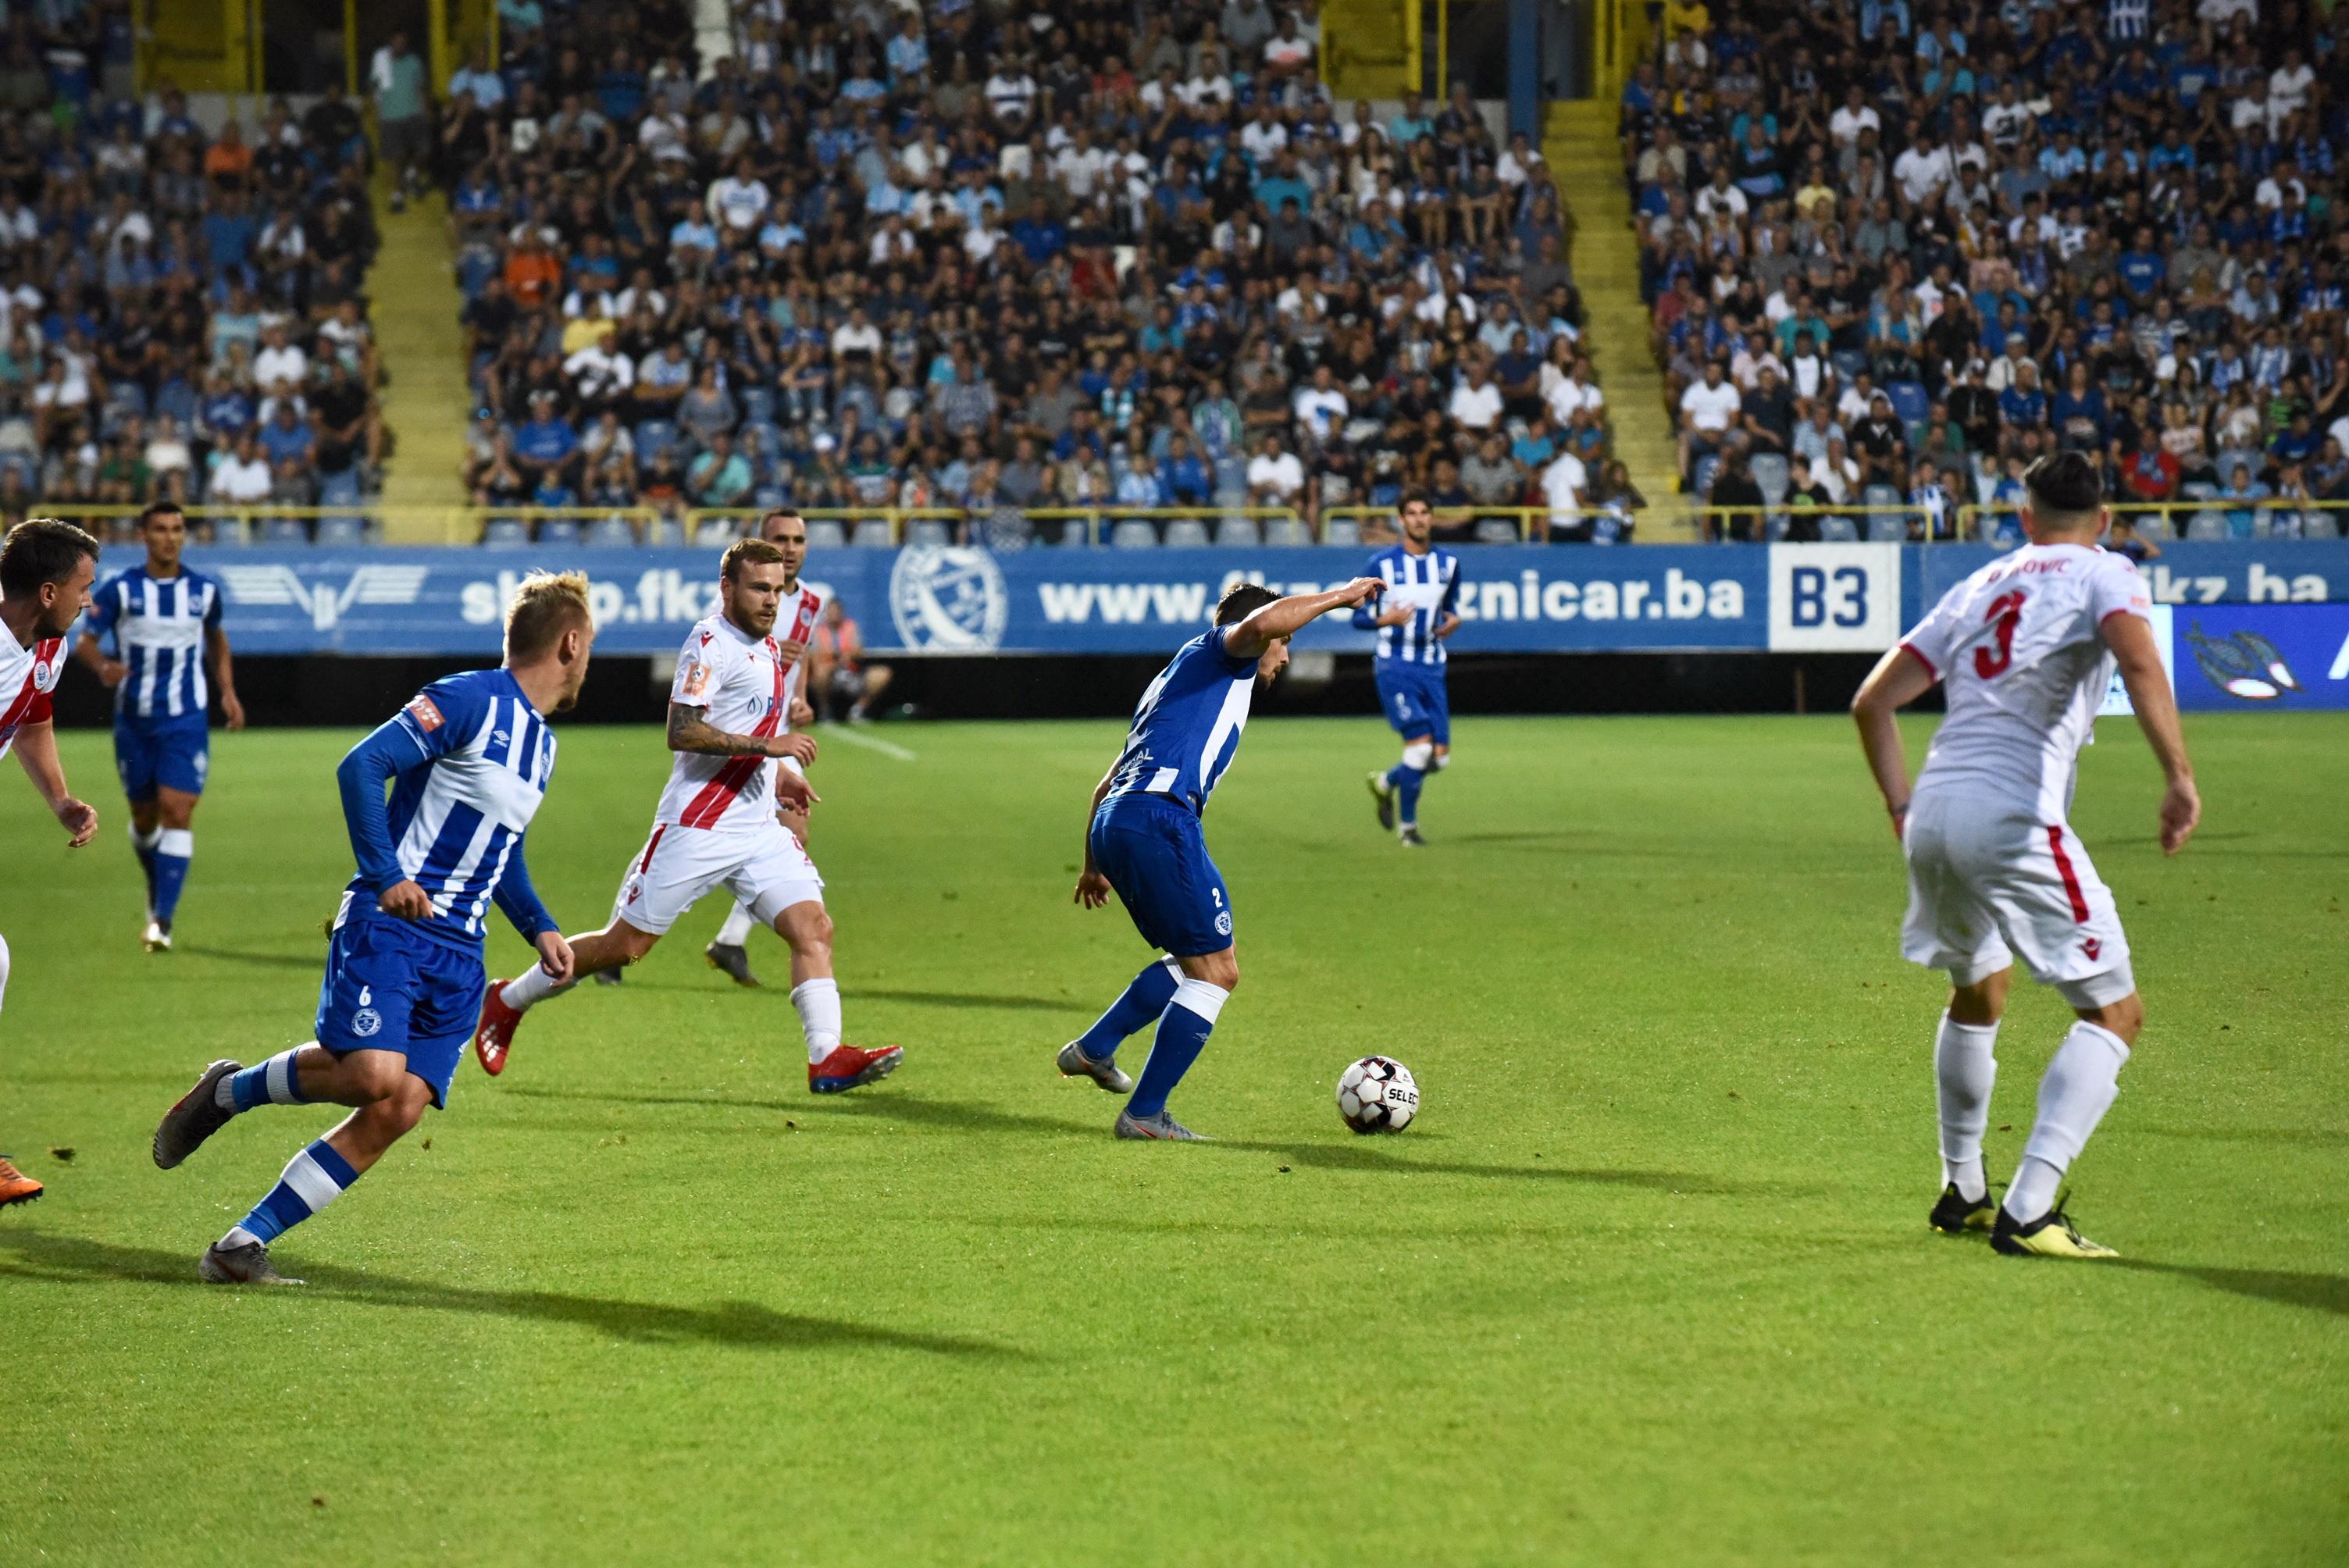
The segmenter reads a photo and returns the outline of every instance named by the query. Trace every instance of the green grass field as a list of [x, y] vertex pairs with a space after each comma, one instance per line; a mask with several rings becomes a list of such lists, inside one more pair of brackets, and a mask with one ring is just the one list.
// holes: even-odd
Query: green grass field
[[[533, 1014], [501, 1080], [464, 1067], [451, 1104], [276, 1253], [305, 1291], [203, 1287], [194, 1258], [338, 1112], [259, 1110], [168, 1175], [147, 1153], [155, 1117], [212, 1056], [254, 1060], [308, 1037], [326, 915], [349, 867], [329, 771], [348, 735], [277, 731], [219, 738], [176, 954], [138, 952], [139, 887], [102, 735], [67, 736], [68, 769], [108, 818], [98, 843], [70, 855], [11, 765], [0, 785], [0, 921], [16, 957], [0, 1037], [0, 1143], [51, 1185], [45, 1202], [0, 1214], [0, 1427], [8, 1452], [0, 1562], [2343, 1562], [2349, 1547], [2349, 1066], [2343, 1061], [2349, 721], [2269, 715], [2191, 721], [2209, 810], [2202, 836], [2174, 863], [2151, 844], [2157, 774], [2125, 721], [2086, 756], [2075, 821], [2121, 898], [2151, 1016], [2117, 1106], [2075, 1174], [2082, 1225], [2127, 1255], [2107, 1266], [2015, 1262], [1924, 1228], [1936, 1178], [1930, 1044], [1940, 987], [1898, 960], [1899, 859], [1842, 719], [1468, 720], [1422, 812], [1433, 849], [1408, 856], [1376, 833], [1359, 779], [1392, 747], [1374, 720], [1260, 722], [1216, 799], [1208, 836], [1234, 891], [1245, 981], [1174, 1109], [1216, 1146], [1114, 1143], [1110, 1099], [1050, 1064], [1146, 956], [1122, 913], [1071, 906], [1085, 794], [1119, 737], [1114, 724], [891, 727], [911, 761], [828, 739], [813, 850], [830, 880], [851, 1037], [904, 1043], [907, 1066], [878, 1088], [816, 1101], [783, 990], [734, 991], [698, 955], [723, 911], [709, 901], [616, 992], [589, 986]], [[600, 925], [667, 767], [653, 730], [573, 729], [531, 847], [538, 887], [573, 930]], [[2005, 1029], [1990, 1157], [2004, 1179], [2067, 1014], [2025, 985]], [[1373, 1049], [1416, 1069], [1426, 1109], [1401, 1138], [1355, 1139], [1330, 1104], [1337, 1071]], [[526, 950], [501, 925], [492, 972], [512, 974]]]

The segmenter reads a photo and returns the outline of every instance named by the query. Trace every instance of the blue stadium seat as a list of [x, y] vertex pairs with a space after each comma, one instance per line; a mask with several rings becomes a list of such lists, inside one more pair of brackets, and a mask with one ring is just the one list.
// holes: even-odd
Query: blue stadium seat
[[1821, 542], [1848, 543], [1856, 542], [1858, 537], [1858, 531], [1852, 518], [1843, 514], [1827, 514], [1817, 519]]
[[832, 519], [814, 519], [807, 521], [805, 526], [811, 549], [834, 549], [846, 547], [846, 533], [841, 522]]
[[1209, 544], [1209, 534], [1205, 522], [1194, 518], [1176, 518], [1166, 524], [1163, 543], [1169, 548], [1204, 548]]
[[317, 523], [316, 542], [321, 547], [333, 546], [351, 547], [367, 543], [367, 524], [363, 517], [345, 513], [322, 517]]
[[743, 536], [744, 527], [739, 520], [725, 518], [707, 518], [700, 521], [695, 531], [693, 542], [698, 549], [721, 549]]
[[1158, 542], [1156, 531], [1147, 520], [1127, 519], [1117, 521], [1112, 528], [1109, 542], [1112, 547], [1121, 549], [1140, 549], [1155, 547]]
[[318, 505], [323, 506], [355, 506], [360, 504], [363, 499], [358, 472], [355, 467], [337, 472], [322, 476]]
[[627, 520], [616, 517], [604, 517], [593, 521], [585, 530], [582, 537], [584, 544], [598, 548], [632, 548], [636, 542], [635, 531]]
[[1775, 507], [1784, 501], [1790, 489], [1790, 466], [1787, 458], [1778, 453], [1757, 452], [1751, 458], [1749, 467], [1751, 475], [1760, 489], [1767, 504]]
[[772, 388], [758, 386], [745, 386], [736, 389], [735, 395], [746, 423], [753, 425], [764, 424], [771, 426], [775, 415], [776, 398]]
[[1907, 518], [1901, 513], [1872, 513], [1868, 517], [1868, 540], [1872, 542], [1904, 542], [1909, 538]]
[[2303, 513], [2303, 537], [2312, 540], [2333, 540], [2342, 537], [2342, 513], [2332, 510], [2312, 510]]
[[924, 518], [909, 521], [905, 528], [905, 543], [909, 546], [947, 547], [953, 542], [952, 529], [944, 520]]
[[783, 449], [783, 436], [779, 427], [769, 419], [747, 419], [738, 433], [738, 441], [741, 451], [753, 459], [771, 461], [779, 459]]
[[520, 520], [510, 518], [492, 518], [485, 524], [481, 542], [483, 548], [504, 549], [519, 549], [529, 543], [528, 529]]
[[685, 542], [682, 522], [675, 517], [662, 516], [656, 519], [646, 527], [645, 542], [648, 545], [667, 548], [681, 547]]
[[890, 525], [886, 521], [879, 519], [865, 519], [856, 522], [852, 537], [853, 547], [870, 549], [889, 549], [894, 543]]
[[647, 419], [639, 422], [633, 431], [637, 460], [641, 466], [648, 466], [660, 450], [681, 451], [684, 441], [675, 422], [660, 419]]
[[1358, 549], [1361, 543], [1360, 525], [1353, 518], [1331, 519], [1324, 524], [1323, 543], [1330, 546], [1340, 546]]
[[1287, 518], [1277, 518], [1268, 522], [1265, 529], [1265, 542], [1271, 546], [1287, 548], [1310, 545], [1313, 542], [1310, 531], [1300, 520]]
[[1480, 519], [1474, 526], [1473, 534], [1475, 542], [1482, 544], [1516, 544], [1523, 541], [1519, 527], [1516, 521], [1494, 518]]
[[309, 532], [302, 519], [282, 518], [270, 518], [262, 523], [260, 531], [260, 542], [272, 546], [302, 545], [309, 543]]
[[536, 528], [536, 542], [543, 544], [574, 545], [580, 542], [581, 529], [578, 521], [568, 517], [541, 520]]
[[1920, 424], [1930, 417], [1930, 400], [1926, 389], [1920, 383], [1904, 380], [1893, 382], [1884, 388], [1889, 397], [1895, 415], [1909, 425]]
[[2231, 537], [2228, 514], [2216, 509], [2206, 508], [2194, 513], [2187, 524], [2184, 538], [2199, 542], [2226, 541]]
[[1260, 546], [1264, 542], [1257, 521], [1253, 518], [1227, 516], [1218, 521], [1215, 530], [1215, 542], [1220, 548], [1252, 548]]

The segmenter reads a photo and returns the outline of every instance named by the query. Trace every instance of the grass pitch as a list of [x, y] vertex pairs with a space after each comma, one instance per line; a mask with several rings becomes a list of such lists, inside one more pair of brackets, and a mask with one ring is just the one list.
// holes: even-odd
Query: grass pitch
[[[176, 954], [150, 959], [103, 735], [67, 736], [70, 776], [107, 816], [99, 842], [71, 856], [20, 779], [0, 784], [0, 923], [16, 954], [0, 1042], [0, 1143], [51, 1184], [45, 1202], [0, 1215], [0, 1404], [8, 1453], [0, 1561], [1557, 1562], [2341, 1562], [2349, 1552], [2349, 1109], [2343, 718], [2261, 715], [2190, 722], [2209, 814], [2180, 861], [2154, 848], [2155, 769], [2124, 720], [2085, 758], [2076, 823], [2121, 899], [2151, 1017], [2117, 1106], [2075, 1174], [2083, 1225], [2127, 1254], [2115, 1266], [2022, 1263], [1932, 1234], [1934, 980], [1897, 959], [1898, 856], [1841, 719], [1469, 720], [1422, 812], [1433, 849], [1406, 855], [1375, 832], [1360, 776], [1393, 751], [1376, 722], [1261, 722], [1213, 806], [1208, 837], [1234, 891], [1244, 983], [1175, 1108], [1214, 1147], [1115, 1144], [1110, 1099], [1050, 1063], [1146, 957], [1121, 913], [1071, 907], [1084, 797], [1119, 737], [1114, 724], [885, 728], [911, 761], [827, 738], [813, 850], [830, 880], [851, 1037], [904, 1042], [908, 1064], [879, 1088], [815, 1100], [783, 988], [739, 993], [702, 965], [713, 898], [616, 992], [589, 986], [533, 1014], [503, 1079], [462, 1069], [452, 1100], [333, 1208], [279, 1243], [301, 1292], [202, 1287], [194, 1258], [338, 1111], [259, 1110], [169, 1175], [147, 1156], [155, 1117], [212, 1056], [250, 1060], [307, 1037], [327, 914], [349, 865], [329, 770], [348, 735], [220, 735]], [[667, 767], [654, 730], [571, 729], [531, 850], [538, 886], [572, 930], [600, 924]], [[2024, 985], [2002, 1037], [1990, 1158], [2009, 1172], [2065, 1013]], [[1352, 1138], [1330, 1104], [1336, 1073], [1371, 1050], [1407, 1061], [1427, 1096], [1421, 1122], [1398, 1139]], [[781, 945], [756, 936], [758, 966], [783, 981]], [[527, 961], [501, 924], [492, 972]]]

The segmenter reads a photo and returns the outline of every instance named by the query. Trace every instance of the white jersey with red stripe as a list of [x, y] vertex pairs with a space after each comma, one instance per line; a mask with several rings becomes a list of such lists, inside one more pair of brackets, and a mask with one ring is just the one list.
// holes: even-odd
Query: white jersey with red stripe
[[1944, 685], [1948, 708], [1917, 783], [1918, 793], [1951, 789], [2004, 801], [2047, 825], [2064, 822], [2072, 796], [2079, 750], [2093, 740], [2093, 722], [2112, 679], [2113, 658], [2100, 634], [2105, 623], [2116, 614], [2149, 617], [2150, 597], [2134, 565], [2126, 557], [2090, 545], [2025, 545], [1988, 564], [1951, 590], [1901, 642]]
[[[669, 699], [675, 705], [703, 708], [712, 727], [729, 734], [765, 737], [789, 734], [789, 711], [799, 667], [782, 663], [780, 641], [807, 642], [823, 603], [814, 593], [802, 588], [795, 600], [786, 598], [771, 634], [755, 638], [719, 613], [697, 624], [680, 653]], [[772, 826], [775, 822], [774, 758], [724, 757], [678, 752], [657, 811], [657, 823], [725, 831]]]
[[37, 639], [29, 649], [19, 645], [5, 625], [0, 625], [0, 758], [7, 756], [21, 727], [51, 718], [51, 696], [60, 679], [65, 658], [64, 638]]

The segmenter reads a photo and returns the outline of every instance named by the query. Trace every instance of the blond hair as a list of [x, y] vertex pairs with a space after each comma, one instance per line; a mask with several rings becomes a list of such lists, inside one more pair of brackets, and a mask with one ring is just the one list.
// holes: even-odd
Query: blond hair
[[504, 629], [505, 652], [509, 660], [525, 662], [543, 656], [555, 646], [565, 631], [590, 624], [589, 580], [581, 571], [555, 573], [540, 571], [524, 577], [508, 611]]
[[744, 537], [729, 545], [721, 559], [721, 577], [730, 581], [738, 580], [743, 566], [759, 564], [779, 564], [784, 562], [783, 552], [774, 544], [760, 537]]

